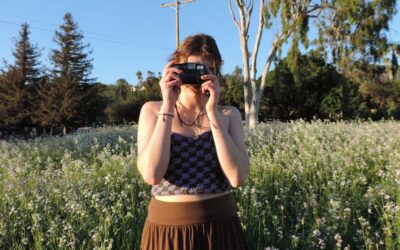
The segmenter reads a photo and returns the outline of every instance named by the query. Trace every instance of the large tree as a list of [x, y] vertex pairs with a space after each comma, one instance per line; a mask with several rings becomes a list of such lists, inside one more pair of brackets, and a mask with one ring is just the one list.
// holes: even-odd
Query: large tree
[[339, 70], [346, 75], [358, 66], [360, 62], [364, 64], [374, 63], [383, 58], [384, 59], [390, 52], [394, 52], [396, 45], [391, 42], [386, 36], [389, 27], [389, 23], [396, 11], [396, 0], [374, 0], [370, 1], [348, 0], [337, 0], [326, 3], [329, 8], [325, 8], [323, 14], [323, 18], [318, 20], [317, 24], [320, 34], [319, 45], [323, 48], [329, 48], [332, 52], [333, 62], [337, 64]]
[[91, 110], [95, 99], [95, 92], [96, 88], [91, 85], [94, 79], [89, 78], [92, 68], [92, 59], [88, 59], [92, 51], [87, 51], [89, 44], [82, 44], [83, 35], [78, 29], [77, 23], [73, 21], [71, 14], [67, 13], [64, 17], [64, 22], [60, 27], [61, 31], [56, 31], [54, 40], [59, 47], [58, 49], [53, 49], [50, 58], [53, 65], [50, 82], [42, 84], [41, 88], [39, 88], [38, 92], [42, 99], [38, 114], [37, 119], [42, 122], [42, 125], [50, 128], [61, 126], [64, 134], [68, 133], [69, 128], [84, 125], [93, 119]]
[[[228, 1], [233, 20], [239, 30], [240, 44], [242, 53], [243, 67], [245, 114], [246, 127], [251, 129], [255, 128], [258, 122], [258, 116], [261, 97], [266, 85], [266, 81], [271, 65], [281, 49], [283, 43], [291, 39], [292, 45], [288, 60], [289, 67], [295, 72], [300, 53], [298, 47], [300, 42], [307, 48], [309, 44], [308, 33], [310, 20], [314, 19], [319, 23], [320, 37], [319, 41], [325, 46], [329, 45], [336, 46], [333, 42], [340, 34], [346, 48], [346, 43], [357, 48], [358, 55], [369, 52], [376, 58], [383, 55], [387, 47], [381, 31], [387, 29], [388, 23], [393, 16], [395, 8], [395, 0], [374, 0], [370, 1], [348, 0], [297, 0], [293, 1], [281, 0], [259, 1], [259, 10], [258, 27], [252, 52], [250, 52], [248, 43], [250, 23], [255, 0], [234, 0], [239, 18], [233, 8], [230, 0]], [[257, 60], [260, 44], [264, 29], [270, 32], [273, 38], [261, 76], [261, 82], [257, 84]], [[366, 49], [362, 49], [362, 42], [367, 43]], [[345, 49], [340, 51], [341, 55], [347, 55]], [[333, 27], [325, 31], [322, 27]], [[359, 38], [353, 40], [352, 35]], [[328, 39], [322, 38], [329, 35]], [[379, 53], [372, 51], [377, 49]]]
[[301, 55], [298, 61], [298, 71], [297, 76], [289, 69], [287, 57], [279, 61], [269, 75], [268, 81], [272, 88], [266, 88], [266, 94], [268, 102], [262, 102], [260, 110], [260, 117], [263, 118], [262, 113], [268, 116], [285, 121], [303, 118], [301, 119], [311, 120], [315, 118], [335, 120], [353, 118], [360, 96], [357, 88], [353, 89], [343, 76], [339, 74], [334, 66], [330, 64], [326, 64], [325, 60], [313, 51], [306, 55]]
[[38, 59], [40, 57], [40, 53], [36, 45], [32, 45], [29, 38], [29, 25], [26, 23], [22, 24], [18, 39], [15, 39], [15, 47], [13, 54], [15, 60], [14, 64], [10, 64], [6, 63], [6, 70], [3, 71], [0, 80], [0, 110], [1, 118], [0, 125], [1, 127], [14, 128], [18, 129], [31, 123], [30, 118], [32, 111], [32, 107], [31, 103], [34, 86], [36, 85], [40, 77], [40, 71]]
[[118, 79], [116, 83], [116, 95], [120, 98], [124, 100], [126, 100], [129, 92], [130, 90], [130, 86], [128, 82], [124, 79], [120, 78], [122, 79]]

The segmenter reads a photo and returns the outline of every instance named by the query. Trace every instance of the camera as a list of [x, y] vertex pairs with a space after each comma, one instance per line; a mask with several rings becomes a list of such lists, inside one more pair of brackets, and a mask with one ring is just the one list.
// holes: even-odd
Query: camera
[[179, 75], [180, 78], [182, 82], [182, 84], [191, 84], [200, 85], [204, 82], [201, 78], [202, 75], [204, 75], [208, 74], [208, 71], [205, 65], [196, 63], [184, 63], [180, 64], [173, 64], [171, 67], [177, 68], [182, 70], [182, 71]]

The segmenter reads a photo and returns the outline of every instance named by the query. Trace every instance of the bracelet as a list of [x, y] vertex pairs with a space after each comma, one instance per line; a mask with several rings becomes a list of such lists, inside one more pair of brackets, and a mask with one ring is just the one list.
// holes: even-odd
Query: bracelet
[[159, 112], [161, 113], [157, 113], [157, 116], [161, 116], [162, 114], [163, 118], [163, 122], [165, 122], [165, 116], [167, 116], [174, 117], [174, 113], [173, 112], [163, 113]]

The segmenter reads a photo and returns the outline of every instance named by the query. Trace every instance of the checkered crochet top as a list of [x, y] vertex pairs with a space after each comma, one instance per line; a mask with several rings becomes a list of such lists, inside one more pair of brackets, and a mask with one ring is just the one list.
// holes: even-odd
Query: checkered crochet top
[[185, 194], [197, 194], [220, 193], [229, 190], [230, 186], [228, 181], [223, 172], [219, 163], [211, 131], [208, 131], [201, 134], [198, 139], [176, 133], [171, 134], [171, 154], [168, 168], [162, 180], [159, 184], [152, 186], [151, 192], [153, 196], [159, 196]]

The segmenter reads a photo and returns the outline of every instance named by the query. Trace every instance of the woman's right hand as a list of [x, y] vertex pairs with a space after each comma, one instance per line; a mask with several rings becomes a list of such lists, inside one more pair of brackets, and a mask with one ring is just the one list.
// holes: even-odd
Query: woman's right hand
[[176, 102], [179, 96], [181, 89], [182, 82], [178, 75], [178, 74], [182, 72], [182, 70], [172, 67], [171, 66], [175, 63], [172, 61], [165, 66], [163, 70], [162, 77], [159, 83], [162, 95], [164, 105], [167, 105], [168, 108], [172, 108], [173, 109]]

